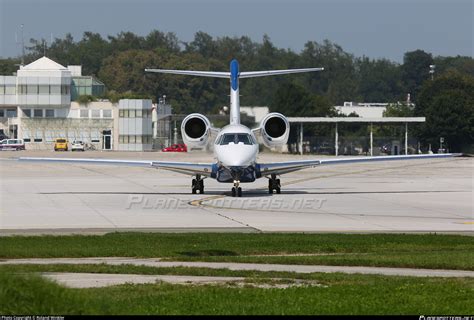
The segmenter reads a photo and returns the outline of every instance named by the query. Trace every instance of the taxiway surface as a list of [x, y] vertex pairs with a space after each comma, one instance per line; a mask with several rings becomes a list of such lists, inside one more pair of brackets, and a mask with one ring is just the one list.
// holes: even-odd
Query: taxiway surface
[[[15, 234], [68, 233], [103, 233], [113, 231], [208, 231], [231, 232], [429, 232], [472, 233], [474, 229], [473, 198], [473, 170], [474, 160], [470, 158], [435, 159], [333, 165], [300, 171], [282, 176], [282, 194], [268, 195], [266, 178], [251, 184], [243, 184], [243, 198], [230, 197], [231, 184], [222, 184], [210, 179], [205, 179], [205, 194], [191, 195], [191, 177], [171, 172], [149, 168], [79, 164], [19, 162], [11, 158], [23, 156], [107, 158], [126, 159], [148, 159], [174, 161], [212, 162], [212, 155], [201, 153], [180, 154], [121, 152], [56, 153], [47, 151], [30, 151], [0, 152], [0, 234]], [[260, 154], [260, 161], [264, 162], [318, 158], [322, 156], [299, 156], [272, 154]]]

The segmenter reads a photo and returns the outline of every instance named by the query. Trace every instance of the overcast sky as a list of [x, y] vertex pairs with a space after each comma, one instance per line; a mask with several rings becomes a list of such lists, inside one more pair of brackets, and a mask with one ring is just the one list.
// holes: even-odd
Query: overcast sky
[[215, 36], [236, 36], [247, 35], [260, 42], [266, 32], [277, 47], [290, 48], [299, 53], [308, 40], [320, 42], [326, 38], [342, 46], [344, 50], [359, 56], [365, 55], [374, 58], [384, 57], [401, 62], [406, 51], [421, 49], [437, 55], [462, 55], [473, 56], [473, 18], [474, 0], [279, 0], [275, 1], [265, 0], [124, 0], [0, 0], [0, 57], [18, 56], [21, 50], [15, 38], [20, 39], [20, 24], [24, 24], [25, 41], [34, 38], [62, 37], [70, 32], [76, 40], [81, 38], [84, 31], [98, 32], [105, 36], [114, 35], [121, 31], [131, 31], [143, 36], [153, 29], [176, 33], [181, 41], [191, 41], [195, 33], [200, 30]]

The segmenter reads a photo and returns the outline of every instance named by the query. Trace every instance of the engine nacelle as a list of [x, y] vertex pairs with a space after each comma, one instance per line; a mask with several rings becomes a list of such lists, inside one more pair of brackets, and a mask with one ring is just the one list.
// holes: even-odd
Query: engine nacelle
[[189, 148], [196, 147], [202, 147], [206, 146], [209, 140], [211, 126], [210, 122], [207, 117], [201, 114], [194, 113], [189, 115], [182, 121], [181, 130], [183, 141]]
[[261, 131], [261, 135], [264, 145], [270, 148], [282, 146], [286, 144], [288, 140], [290, 127], [289, 123], [286, 117], [279, 113], [270, 113], [261, 121], [260, 126]]

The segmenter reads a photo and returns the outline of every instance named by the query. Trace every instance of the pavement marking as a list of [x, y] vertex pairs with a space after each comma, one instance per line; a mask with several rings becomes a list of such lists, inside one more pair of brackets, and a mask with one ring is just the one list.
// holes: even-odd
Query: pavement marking
[[462, 270], [426, 269], [402, 268], [380, 267], [352, 266], [303, 265], [264, 264], [250, 263], [214, 262], [200, 262], [162, 261], [158, 258], [153, 258], [139, 259], [119, 257], [106, 257], [101, 258], [52, 258], [12, 259], [0, 260], [0, 265], [31, 264], [47, 265], [62, 264], [72, 264], [76, 265], [89, 264], [126, 265], [157, 267], [180, 267], [222, 269], [227, 269], [237, 271], [285, 272], [306, 273], [332, 273], [363, 274], [396, 276], [429, 277], [474, 277], [474, 271]]

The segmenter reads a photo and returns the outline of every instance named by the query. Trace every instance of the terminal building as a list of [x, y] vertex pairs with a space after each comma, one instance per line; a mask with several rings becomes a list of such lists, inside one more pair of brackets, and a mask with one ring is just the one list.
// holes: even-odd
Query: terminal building
[[[92, 149], [103, 150], [122, 150], [139, 151], [150, 150], [153, 142], [152, 119], [157, 109], [164, 110], [152, 105], [152, 100], [130, 99], [121, 100], [117, 103], [113, 103], [107, 100], [101, 100], [85, 103], [80, 103], [75, 100], [82, 95], [90, 95], [96, 97], [102, 96], [106, 90], [103, 83], [91, 76], [82, 75], [81, 66], [72, 66], [64, 67], [45, 56], [25, 66], [21, 66], [16, 75], [8, 76], [0, 76], [0, 133], [9, 137], [23, 139], [27, 149], [38, 149], [53, 150], [53, 145], [56, 138], [65, 138], [70, 141], [81, 140]], [[171, 114], [171, 107], [167, 109]]]

